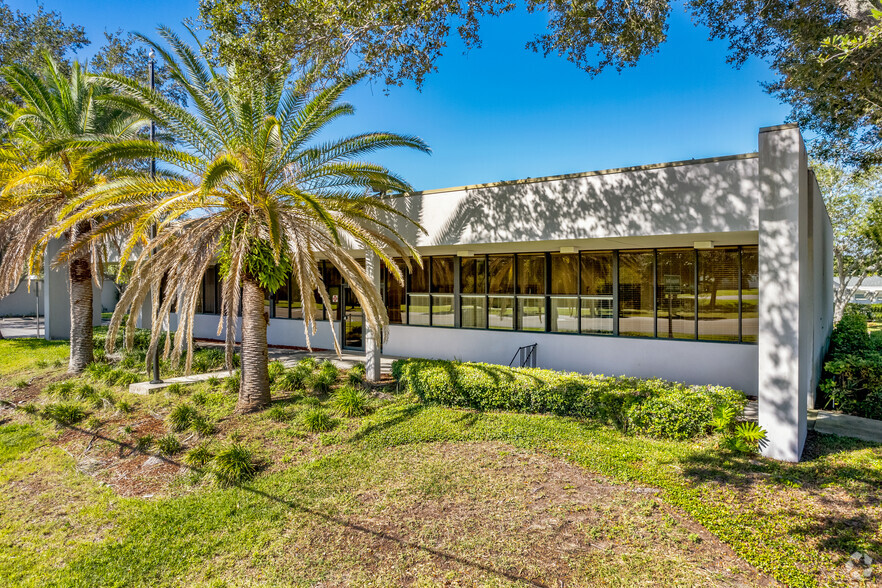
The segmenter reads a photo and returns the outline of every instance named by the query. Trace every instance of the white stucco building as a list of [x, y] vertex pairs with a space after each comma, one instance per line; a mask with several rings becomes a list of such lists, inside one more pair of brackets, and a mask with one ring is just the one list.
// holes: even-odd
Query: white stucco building
[[[426, 235], [399, 221], [398, 227], [418, 245], [426, 266], [409, 277], [406, 289], [378, 274], [392, 324], [382, 353], [402, 357], [450, 358], [508, 364], [519, 347], [536, 344], [536, 365], [551, 369], [662, 378], [690, 383], [729, 385], [759, 399], [759, 423], [769, 432], [768, 457], [798, 461], [806, 436], [806, 411], [813, 397], [833, 320], [831, 226], [797, 126], [785, 125], [760, 129], [756, 153], [420, 192], [394, 198], [395, 206], [423, 224]], [[330, 322], [311, 339], [313, 348], [332, 348], [331, 327], [349, 349], [364, 349], [360, 307], [330, 265], [325, 278], [336, 303], [318, 318]], [[298, 296], [291, 284], [267, 303], [271, 314], [269, 344], [304, 347], [306, 343]], [[204, 279], [202, 314], [197, 316], [194, 333], [196, 337], [217, 338], [218, 278], [212, 268]]]

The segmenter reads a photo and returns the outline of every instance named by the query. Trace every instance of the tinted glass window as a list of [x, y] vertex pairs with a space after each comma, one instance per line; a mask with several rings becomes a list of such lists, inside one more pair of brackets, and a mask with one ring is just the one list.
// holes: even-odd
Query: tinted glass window
[[514, 258], [510, 255], [494, 255], [488, 257], [489, 291], [492, 294], [512, 294], [514, 291], [514, 282], [513, 278], [514, 266]]
[[432, 257], [431, 262], [432, 272], [431, 270], [432, 292], [437, 293], [452, 294], [454, 290], [454, 258], [450, 257]]
[[578, 277], [579, 267], [578, 262], [579, 256], [576, 254], [560, 254], [556, 253], [551, 255], [551, 294], [573, 295], [578, 294]]
[[545, 254], [539, 254], [537, 255], [517, 255], [518, 279], [518, 294], [545, 294]]
[[650, 252], [622, 252], [619, 256], [619, 334], [625, 336], [653, 336], [655, 329], [653, 307], [654, 292], [653, 275], [654, 254]]
[[695, 339], [695, 333], [695, 249], [687, 250], [660, 250], [657, 254], [657, 311], [658, 315], [657, 336], [663, 338]]

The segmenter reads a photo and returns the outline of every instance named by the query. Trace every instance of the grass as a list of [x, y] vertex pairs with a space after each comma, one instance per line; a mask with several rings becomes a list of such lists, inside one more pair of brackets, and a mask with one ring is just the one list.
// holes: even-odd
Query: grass
[[[759, 584], [766, 582], [751, 565], [789, 585], [839, 584], [846, 557], [856, 549], [882, 555], [881, 445], [813, 434], [803, 464], [785, 464], [718, 451], [713, 437], [690, 443], [629, 437], [609, 428], [554, 416], [477, 412], [422, 405], [406, 397], [371, 401], [371, 414], [340, 418], [331, 433], [305, 431], [307, 415], [322, 413], [328, 420], [338, 397], [278, 396], [269, 410], [255, 415], [232, 416], [236, 396], [203, 382], [173, 394], [155, 394], [137, 400], [117, 390], [115, 404], [130, 403], [131, 415], [108, 404], [94, 410], [106, 438], [55, 428], [54, 422], [17, 411], [0, 411], [0, 576], [9, 586], [306, 585], [517, 585], [531, 582], [548, 585], [674, 585]], [[219, 425], [207, 440], [184, 432], [177, 441], [183, 446], [167, 459], [191, 466], [152, 477], [141, 465], [148, 457], [126, 448], [135, 445], [152, 452], [170, 432], [165, 418], [183, 404]], [[97, 482], [122, 483], [100, 469], [86, 476], [91, 459], [119, 461], [132, 484], [122, 495]], [[33, 400], [38, 408], [80, 397], [84, 390], [80, 381]]]
[[63, 341], [47, 341], [40, 339], [21, 338], [0, 340], [0, 380], [5, 380], [10, 377], [14, 377], [18, 380], [27, 380], [37, 375], [41, 375], [52, 369], [58, 369], [53, 364], [58, 361], [66, 365], [69, 355], [69, 345]]

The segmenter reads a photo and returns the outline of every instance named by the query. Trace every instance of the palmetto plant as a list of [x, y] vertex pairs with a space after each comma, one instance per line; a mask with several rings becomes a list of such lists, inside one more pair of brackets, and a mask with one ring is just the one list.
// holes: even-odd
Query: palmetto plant
[[[72, 243], [89, 233], [94, 224], [94, 216], [82, 215], [59, 235], [59, 216], [90, 189], [125, 170], [107, 159], [90, 157], [96, 151], [133, 138], [146, 122], [131, 114], [99, 103], [96, 98], [105, 91], [88, 72], [75, 62], [69, 76], [63, 75], [54, 61], [47, 56], [45, 69], [39, 74], [17, 65], [4, 67], [0, 72], [20, 100], [20, 104], [6, 103], [0, 106], [4, 133], [0, 147], [0, 248], [0, 297], [14, 290], [25, 271], [32, 275], [42, 267], [47, 272], [49, 260], [44, 260], [48, 243], [53, 236], [60, 236]], [[71, 345], [69, 372], [80, 373], [92, 360], [92, 280], [101, 274], [97, 267], [102, 257], [102, 241], [92, 240], [75, 254], [59, 260], [67, 263], [70, 281]]]
[[[400, 234], [379, 220], [381, 214], [396, 214], [395, 210], [371, 193], [408, 191], [409, 184], [380, 165], [355, 160], [378, 149], [400, 146], [429, 151], [421, 139], [389, 133], [370, 133], [317, 143], [316, 136], [334, 120], [354, 110], [338, 99], [357, 79], [348, 78], [312, 95], [297, 90], [283, 78], [257, 86], [243, 82], [231, 67], [226, 73], [213, 68], [171, 31], [159, 29], [171, 50], [145, 39], [165, 60], [174, 79], [184, 88], [194, 109], [187, 111], [136, 81], [109, 74], [103, 80], [119, 92], [107, 98], [113, 105], [140, 116], [153, 116], [160, 128], [177, 139], [176, 148], [156, 146], [144, 141], [130, 141], [128, 155], [153, 156], [165, 161], [165, 168], [180, 171], [152, 181], [147, 177], [118, 179], [96, 188], [67, 222], [100, 215], [117, 220], [98, 229], [97, 234], [127, 223], [134, 228], [122, 254], [121, 265], [142, 250], [156, 253], [137, 255], [128, 287], [113, 314], [107, 340], [112, 346], [124, 315], [131, 312], [126, 333], [131, 336], [136, 312], [152, 289], [162, 288], [168, 294], [159, 306], [153, 328], [150, 356], [173, 307], [178, 321], [173, 348], [165, 350], [176, 360], [186, 351], [186, 372], [192, 359], [192, 328], [202, 276], [213, 260], [221, 260], [222, 298], [218, 335], [225, 330], [228, 366], [231, 362], [241, 300], [242, 326], [241, 382], [237, 410], [244, 413], [268, 404], [270, 397], [264, 300], [292, 272], [302, 296], [307, 341], [316, 332], [314, 291], [325, 306], [331, 304], [316, 260], [327, 259], [337, 267], [365, 309], [366, 322], [378, 335], [388, 322], [381, 296], [351, 252], [355, 247], [373, 252], [400, 281], [401, 274], [389, 255], [420, 258]], [[157, 236], [148, 240], [148, 229], [157, 223]]]

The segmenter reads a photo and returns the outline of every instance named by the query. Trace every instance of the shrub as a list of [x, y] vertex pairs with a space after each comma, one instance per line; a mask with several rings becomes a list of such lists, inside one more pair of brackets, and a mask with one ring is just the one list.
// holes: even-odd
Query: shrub
[[327, 411], [319, 407], [315, 407], [304, 412], [302, 418], [303, 425], [306, 430], [310, 432], [324, 432], [332, 430], [336, 425], [334, 419], [329, 415]]
[[359, 363], [353, 366], [349, 371], [347, 377], [349, 384], [353, 386], [363, 386], [365, 382], [366, 368], [364, 364]]
[[135, 447], [137, 451], [144, 452], [149, 451], [155, 442], [155, 437], [150, 434], [146, 434], [148, 435], [138, 436], [135, 440]]
[[201, 349], [196, 351], [193, 356], [192, 367], [193, 371], [197, 373], [204, 373], [220, 369], [224, 364], [225, 357], [222, 349], [213, 348], [209, 349]]
[[112, 371], [110, 364], [93, 362], [86, 366], [85, 370], [86, 376], [95, 381], [105, 381], [107, 376]]
[[354, 417], [366, 414], [367, 410], [368, 396], [364, 391], [346, 385], [337, 390], [332, 401], [332, 405], [336, 413], [345, 417]]
[[212, 460], [214, 456], [207, 443], [202, 443], [197, 445], [187, 452], [184, 457], [185, 464], [192, 468], [203, 468]]
[[312, 368], [300, 362], [292, 368], [286, 370], [276, 378], [272, 385], [273, 391], [296, 391], [304, 389], [312, 374]]
[[829, 351], [831, 355], [838, 356], [863, 352], [870, 347], [870, 340], [866, 316], [855, 313], [849, 313], [844, 315], [834, 327], [831, 338]]
[[215, 376], [210, 376], [206, 381], [209, 387], [213, 389], [218, 388], [221, 384], [221, 379]]
[[170, 456], [179, 453], [183, 448], [181, 441], [173, 433], [169, 433], [158, 439], [157, 444], [159, 451], [164, 455]]
[[216, 426], [213, 421], [199, 414], [198, 414], [192, 418], [190, 427], [201, 437], [205, 437], [213, 434], [216, 430]]
[[63, 381], [61, 382], [55, 382], [46, 387], [44, 390], [50, 396], [61, 399], [68, 399], [72, 397], [76, 388], [76, 383], [73, 381]]
[[171, 429], [178, 432], [183, 431], [190, 427], [193, 420], [199, 416], [198, 411], [190, 404], [185, 403], [175, 406], [166, 418], [166, 422]]
[[849, 414], [866, 418], [882, 420], [882, 334], [875, 332], [872, 336], [867, 333], [867, 321], [864, 315], [848, 311], [834, 327], [828, 354], [825, 360], [823, 377], [819, 385], [820, 395], [819, 404]]
[[708, 386], [692, 387], [662, 380], [586, 375], [531, 368], [512, 368], [494, 365], [436, 360], [409, 359], [393, 362], [393, 372], [408, 391], [417, 395], [421, 401], [484, 410], [505, 410], [533, 413], [547, 413], [585, 418], [612, 424], [623, 430], [633, 427], [636, 431], [651, 435], [674, 438], [693, 436], [710, 430], [714, 406], [731, 405], [740, 414], [745, 401], [742, 393], [728, 388]]
[[838, 357], [824, 363], [826, 377], [819, 386], [827, 399], [827, 405], [844, 413], [871, 419], [882, 420], [882, 354], [868, 351], [865, 355], [851, 354]]
[[739, 413], [743, 411], [744, 399], [742, 394], [727, 388], [706, 386], [673, 390], [647, 399], [641, 403], [632, 405], [628, 411], [629, 420], [635, 432], [646, 434], [653, 437], [683, 440], [692, 438], [709, 432], [713, 426], [715, 407], [725, 407], [728, 411]]
[[241, 372], [237, 368], [230, 377], [225, 378], [223, 386], [225, 392], [232, 394], [238, 394], [241, 382]]
[[253, 478], [257, 471], [257, 465], [252, 451], [240, 443], [235, 442], [217, 452], [212, 462], [212, 470], [220, 484], [226, 485], [244, 482]]
[[285, 373], [286, 369], [283, 363], [277, 360], [273, 360], [268, 363], [268, 371], [269, 379], [271, 384], [280, 376]]
[[309, 382], [313, 393], [318, 394], [327, 394], [337, 379], [339, 374], [339, 370], [334, 364], [329, 361], [323, 361], [318, 368], [311, 376]]
[[305, 370], [311, 371], [315, 370], [318, 364], [317, 360], [311, 356], [307, 356], [299, 361], [297, 365], [302, 367]]
[[87, 414], [80, 404], [71, 402], [59, 402], [46, 405], [43, 411], [43, 415], [61, 425], [72, 425], [78, 423], [86, 418]]
[[291, 420], [292, 416], [290, 411], [287, 407], [281, 406], [272, 406], [267, 412], [267, 417], [271, 420], [277, 422], [287, 422]]
[[173, 383], [166, 388], [166, 393], [174, 395], [179, 395], [177, 396], [183, 395], [185, 391], [183, 386], [179, 383]]
[[130, 402], [125, 400], [120, 400], [122, 401], [117, 402], [116, 407], [118, 410], [124, 414], [128, 414], [132, 413], [134, 409], [134, 405]]

